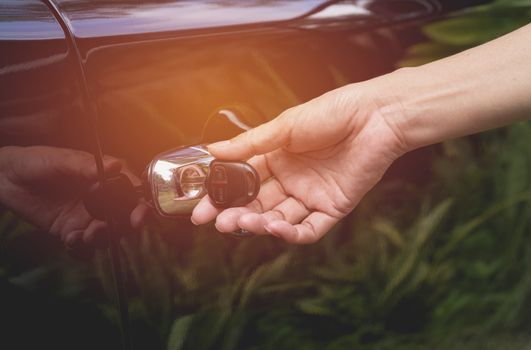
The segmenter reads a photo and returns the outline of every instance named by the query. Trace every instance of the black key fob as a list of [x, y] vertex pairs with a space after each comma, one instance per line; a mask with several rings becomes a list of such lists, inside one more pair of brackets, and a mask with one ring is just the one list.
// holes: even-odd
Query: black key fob
[[211, 201], [214, 206], [221, 208], [237, 207], [246, 205], [256, 198], [260, 188], [260, 179], [258, 174], [252, 166], [244, 162], [234, 162], [217, 160], [213, 160], [210, 164], [210, 170], [206, 180], [206, 187]]

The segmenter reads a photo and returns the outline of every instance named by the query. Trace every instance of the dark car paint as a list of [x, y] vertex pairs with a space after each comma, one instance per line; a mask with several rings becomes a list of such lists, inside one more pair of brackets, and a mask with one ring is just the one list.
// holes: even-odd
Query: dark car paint
[[223, 28], [237, 28], [293, 24], [298, 26], [321, 27], [328, 22], [336, 26], [342, 21], [347, 21], [351, 27], [355, 18], [358, 23], [362, 19], [379, 22], [394, 22], [404, 19], [438, 15], [449, 10], [469, 5], [472, 1], [402, 0], [363, 0], [347, 1], [299, 0], [154, 0], [141, 2], [132, 0], [52, 0], [66, 16], [77, 38], [104, 37], [140, 34], [144, 36], [150, 33], [171, 33], [197, 30], [218, 32]]
[[[400, 1], [364, 1], [372, 6], [372, 15], [329, 18], [302, 17], [310, 13], [315, 2], [303, 1], [297, 11], [287, 11], [280, 1], [224, 1], [225, 22], [211, 22], [206, 17], [185, 26], [176, 19], [173, 26], [159, 25], [158, 18], [150, 18], [151, 29], [145, 32], [130, 18], [122, 22], [113, 15], [126, 6], [140, 11], [144, 6], [135, 0], [76, 1], [56, 1], [76, 38], [93, 102], [97, 108], [99, 133], [105, 153], [124, 158], [140, 172], [154, 154], [181, 145], [221, 139], [235, 134], [240, 130], [214, 113], [224, 107], [237, 112], [245, 124], [255, 125], [270, 119], [286, 108], [305, 101], [337, 86], [367, 79], [392, 70], [406, 47], [419, 39], [418, 26], [427, 20], [478, 1], [454, 1], [441, 4], [431, 0], [412, 1], [405, 5]], [[95, 138], [83, 98], [75, 54], [59, 24], [46, 5], [36, 0], [1, 0], [0, 5], [0, 145], [52, 145], [90, 150]], [[99, 338], [97, 334], [110, 333], [99, 316], [88, 317], [77, 308], [68, 307], [77, 317], [65, 316], [75, 330], [57, 324], [47, 317], [47, 324], [29, 323], [38, 307], [24, 301], [17, 303], [8, 297], [9, 304], [30, 306], [28, 310], [15, 307], [12, 312], [6, 311], [6, 320], [13, 321], [12, 315], [18, 315], [27, 329], [40, 329], [44, 335], [68, 342], [87, 338], [83, 330], [90, 330], [91, 340], [95, 342], [104, 339], [106, 348], [117, 348], [118, 339], [112, 333]], [[185, 1], [150, 1], [151, 6], [162, 9], [181, 3], [184, 17], [192, 7]], [[147, 337], [139, 332], [146, 345], [134, 339], [137, 348], [158, 348], [157, 336]], [[278, 12], [278, 18], [263, 17], [259, 10], [265, 4]], [[190, 220], [178, 221], [177, 231], [190, 233]], [[191, 235], [175, 235], [180, 241], [172, 246], [182, 248]], [[243, 2], [246, 11], [257, 10], [242, 20], [239, 16]], [[58, 305], [52, 304], [58, 318], [63, 314]], [[47, 338], [38, 336], [36, 342], [47, 344]], [[32, 241], [32, 247], [42, 247], [41, 241]], [[87, 321], [87, 327], [80, 323], [79, 319]], [[410, 11], [413, 5], [420, 11]], [[38, 300], [31, 294], [27, 299]], [[82, 343], [91, 348], [90, 341]]]
[[0, 4], [0, 145], [50, 145], [83, 149], [87, 149], [87, 145], [92, 143], [93, 134], [87, 132], [86, 121], [79, 97], [78, 83], [75, 77], [74, 65], [65, 41], [65, 34], [44, 3], [36, 0], [4, 0]]
[[[231, 136], [238, 131], [210, 117], [220, 108], [229, 108], [238, 112], [246, 124], [255, 125], [274, 117], [284, 109], [310, 99], [326, 91], [351, 82], [361, 81], [392, 70], [408, 45], [419, 39], [417, 28], [423, 22], [457, 8], [468, 6], [479, 1], [394, 0], [388, 1], [259, 1], [151, 1], [144, 3], [122, 0], [54, 0], [79, 47], [91, 97], [99, 116], [98, 127], [105, 153], [125, 158], [140, 170], [153, 155], [168, 148]], [[0, 5], [0, 144], [45, 144], [88, 149], [93, 138], [80, 97], [80, 82], [76, 73], [75, 56], [66, 44], [65, 36], [57, 22], [43, 3], [35, 0], [8, 1]], [[355, 10], [339, 16], [337, 6], [348, 6]]]

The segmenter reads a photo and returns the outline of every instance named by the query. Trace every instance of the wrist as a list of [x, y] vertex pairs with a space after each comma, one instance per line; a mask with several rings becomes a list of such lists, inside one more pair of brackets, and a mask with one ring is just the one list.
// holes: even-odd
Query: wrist
[[421, 147], [440, 142], [446, 139], [462, 136], [468, 133], [471, 128], [465, 124], [470, 123], [473, 112], [469, 110], [463, 100], [468, 91], [472, 89], [469, 82], [438, 74], [427, 65], [418, 67], [402, 68], [383, 76], [374, 79], [373, 89], [379, 113], [401, 141], [405, 153]]
[[385, 75], [363, 82], [365, 94], [363, 98], [373, 104], [374, 114], [377, 114], [385, 123], [392, 132], [393, 137], [396, 139], [396, 145], [397, 153], [401, 155], [413, 150], [422, 146], [415, 140], [411, 138], [411, 122], [414, 118], [413, 114], [414, 108], [406, 107], [408, 96], [408, 92], [404, 93], [403, 86], [414, 68], [402, 68]]
[[531, 89], [529, 61], [531, 57], [531, 50], [524, 43], [528, 42], [531, 35], [531, 25], [488, 43], [419, 67], [400, 69], [367, 82], [371, 89], [379, 110], [384, 119], [402, 139], [406, 151], [445, 140], [472, 134], [505, 125], [517, 121], [528, 119], [531, 112], [529, 93]]

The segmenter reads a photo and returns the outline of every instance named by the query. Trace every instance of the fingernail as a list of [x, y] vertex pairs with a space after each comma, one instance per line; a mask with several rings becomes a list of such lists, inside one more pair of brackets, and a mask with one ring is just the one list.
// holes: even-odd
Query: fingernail
[[268, 233], [276, 237], [280, 237], [279, 238], [281, 237], [277, 234], [273, 232], [272, 232], [271, 228], [266, 225], [265, 227], [264, 225], [264, 230]]
[[77, 240], [77, 237], [73, 234], [68, 234], [64, 240], [64, 244], [67, 248], [68, 249], [72, 249]]
[[213, 143], [207, 146], [207, 149], [221, 149], [225, 148], [231, 144], [230, 140], [224, 140], [226, 141], [222, 141], [214, 143]]

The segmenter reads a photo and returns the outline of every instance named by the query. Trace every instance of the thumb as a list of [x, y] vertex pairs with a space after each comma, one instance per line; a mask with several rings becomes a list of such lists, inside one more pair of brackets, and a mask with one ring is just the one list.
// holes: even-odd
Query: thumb
[[[106, 177], [110, 177], [115, 176], [121, 173], [123, 166], [122, 162], [118, 159], [105, 155], [102, 160], [103, 166], [103, 170]], [[86, 171], [82, 175], [89, 180], [94, 181], [99, 180], [99, 175], [97, 166], [94, 157], [91, 157], [90, 161], [86, 163]]]
[[[51, 149], [46, 151], [50, 163], [55, 164], [55, 168], [59, 173], [70, 176], [82, 178], [92, 181], [98, 180], [98, 172], [95, 158], [92, 154], [82, 151], [70, 149]], [[122, 164], [118, 159], [105, 155], [102, 161], [104, 173], [108, 176], [116, 175], [121, 172]]]
[[247, 131], [229, 140], [214, 143], [207, 146], [208, 150], [214, 157], [229, 160], [245, 160], [251, 158], [252, 156], [267, 153], [273, 151], [288, 144], [292, 130], [292, 124], [289, 109], [276, 118], [255, 128]]

